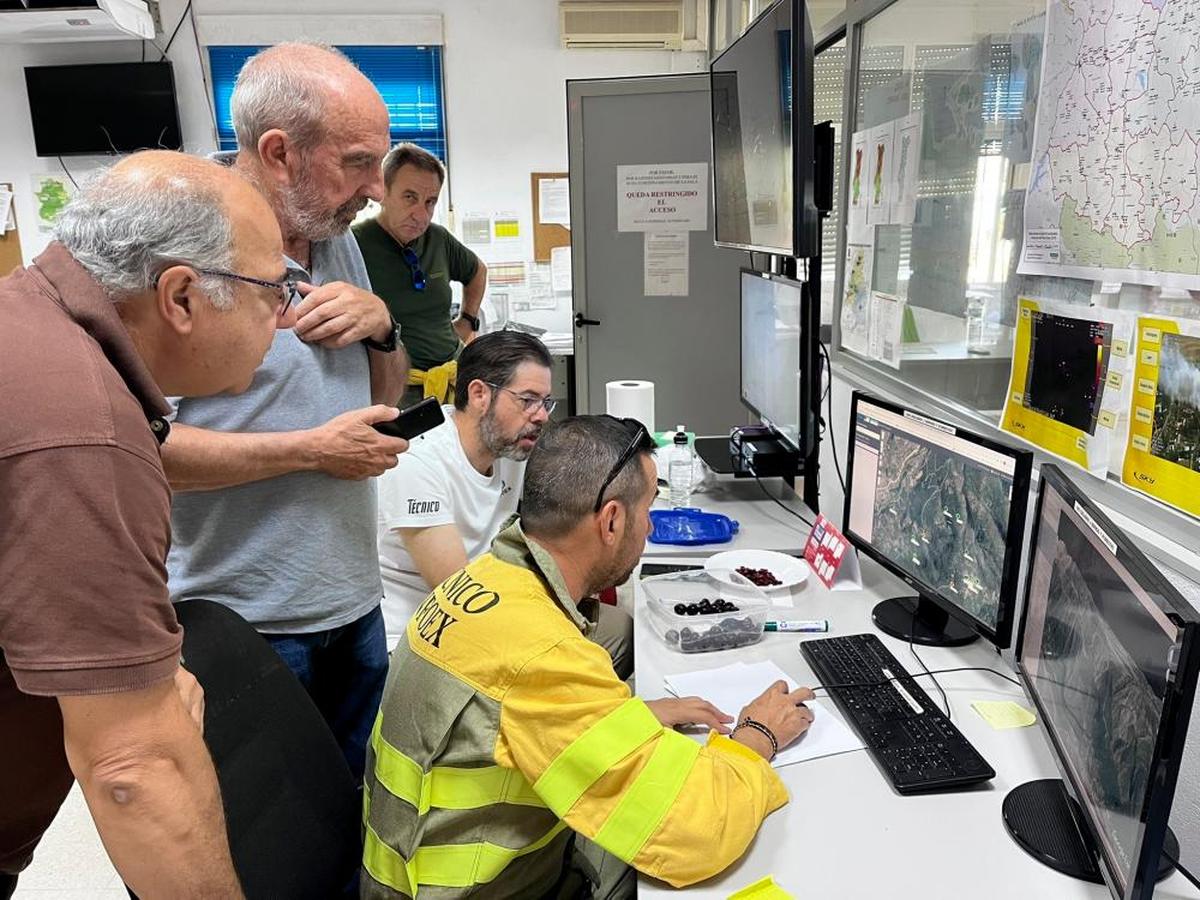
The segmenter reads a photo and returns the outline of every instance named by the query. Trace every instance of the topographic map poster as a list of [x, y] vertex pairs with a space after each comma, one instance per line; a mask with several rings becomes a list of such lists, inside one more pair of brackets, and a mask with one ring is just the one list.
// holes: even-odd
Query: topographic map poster
[[1200, 516], [1200, 323], [1142, 316], [1137, 325], [1137, 350], [1130, 416], [1129, 442], [1123, 464], [1123, 482], [1195, 516]]
[[1000, 427], [1100, 477], [1106, 477], [1110, 461], [1110, 441], [1118, 424], [1127, 387], [1128, 360], [1132, 329], [1127, 318], [1113, 311], [1021, 298], [1019, 302], [1009, 386]]
[[1041, 88], [1037, 110], [1031, 173], [1025, 205], [1025, 238], [1019, 272], [1200, 289], [1200, 182], [1197, 151], [1200, 129], [1200, 17], [1194, 0], [1114, 0], [1104, 3], [1051, 1], [1048, 7]]

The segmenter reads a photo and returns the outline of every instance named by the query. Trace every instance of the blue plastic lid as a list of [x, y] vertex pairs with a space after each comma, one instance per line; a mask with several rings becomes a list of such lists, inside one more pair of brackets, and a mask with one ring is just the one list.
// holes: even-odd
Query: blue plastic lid
[[668, 510], [657, 509], [649, 511], [653, 527], [648, 539], [651, 543], [678, 545], [692, 545], [729, 542], [739, 529], [739, 523], [722, 514], [704, 512], [697, 508], [676, 508]]

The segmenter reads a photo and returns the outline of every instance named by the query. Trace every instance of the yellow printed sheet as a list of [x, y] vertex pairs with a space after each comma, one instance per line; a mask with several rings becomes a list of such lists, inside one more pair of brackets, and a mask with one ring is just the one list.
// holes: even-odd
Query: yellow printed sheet
[[1137, 346], [1130, 406], [1130, 427], [1122, 475], [1125, 484], [1195, 516], [1200, 516], [1200, 325], [1157, 317], [1140, 317], [1137, 324]]

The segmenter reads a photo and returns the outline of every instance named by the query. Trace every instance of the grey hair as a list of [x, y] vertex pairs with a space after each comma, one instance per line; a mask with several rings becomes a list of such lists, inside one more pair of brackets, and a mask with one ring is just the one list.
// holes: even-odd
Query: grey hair
[[309, 150], [321, 143], [325, 135], [324, 121], [328, 98], [327, 80], [322, 66], [312, 64], [311, 57], [323, 53], [352, 67], [353, 63], [338, 49], [324, 44], [305, 42], [288, 42], [265, 49], [248, 60], [239, 72], [231, 98], [231, 115], [239, 148], [255, 149], [263, 134], [272, 129], [283, 130], [300, 150]]
[[[106, 170], [91, 178], [56, 220], [55, 237], [92, 276], [114, 301], [151, 289], [162, 270], [173, 264], [186, 264], [198, 269], [231, 270], [234, 252], [232, 223], [218, 190], [200, 180], [178, 175], [168, 175], [149, 182], [143, 177]], [[228, 310], [233, 304], [232, 286], [226, 279], [201, 277], [201, 285], [215, 308]]]
[[[593, 512], [597, 494], [603, 481], [633, 438], [631, 431], [619, 420], [604, 416], [576, 416], [549, 427], [531, 452], [526, 468], [520, 511], [522, 528], [528, 535], [550, 537], [567, 533]], [[605, 491], [605, 500], [617, 500], [628, 508], [648, 489], [648, 482], [639, 460], [650, 451], [638, 451], [626, 464]]]

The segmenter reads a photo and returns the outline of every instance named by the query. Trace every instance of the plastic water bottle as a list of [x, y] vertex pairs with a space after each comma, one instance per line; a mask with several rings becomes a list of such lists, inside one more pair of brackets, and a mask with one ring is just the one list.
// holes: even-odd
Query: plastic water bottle
[[693, 485], [694, 473], [693, 453], [689, 445], [685, 425], [677, 425], [668, 466], [669, 499], [673, 507], [689, 507]]

